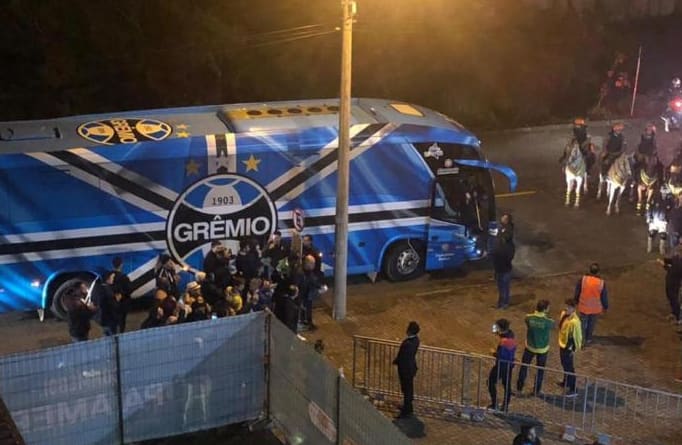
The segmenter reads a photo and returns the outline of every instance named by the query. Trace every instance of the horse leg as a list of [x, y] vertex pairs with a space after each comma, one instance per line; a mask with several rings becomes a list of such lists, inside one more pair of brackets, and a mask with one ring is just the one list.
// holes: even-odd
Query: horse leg
[[642, 185], [638, 185], [637, 189], [638, 199], [637, 198], [636, 212], [637, 216], [641, 216], [642, 215], [643, 199], [643, 190]]
[[611, 215], [612, 210], [613, 196], [613, 189], [612, 185], [608, 182], [606, 184], [606, 192], [607, 208], [606, 213], [607, 215]]
[[571, 192], [573, 185], [573, 178], [569, 176], [569, 174], [567, 171], [566, 176], [566, 188], [565, 201], [565, 205], [567, 208], [570, 204], [570, 200]]
[[575, 199], [574, 208], [579, 208], [580, 204], [580, 198], [583, 185], [583, 178], [582, 176], [578, 176], [577, 178], [576, 176], [576, 194]]
[[659, 236], [659, 253], [662, 257], [666, 255], [666, 243], [667, 245], [665, 233], [660, 233]]
[[618, 186], [614, 187], [616, 191], [616, 215], [620, 214], [620, 200], [623, 196], [623, 192], [625, 191], [622, 186]]
[[603, 175], [600, 174], [599, 176], [598, 187], [596, 198], [598, 200], [601, 198], [603, 185], [605, 181]]
[[588, 176], [586, 172], [583, 176], [583, 192], [585, 195], [588, 191]]
[[655, 232], [654, 232], [650, 230], [649, 231], [647, 238], [647, 253], [651, 253], [652, 251], [652, 247], [654, 235]]
[[646, 202], [645, 209], [647, 213], [650, 209], [651, 205], [653, 201], [654, 190], [654, 186], [652, 186], [647, 188], [646, 193]]

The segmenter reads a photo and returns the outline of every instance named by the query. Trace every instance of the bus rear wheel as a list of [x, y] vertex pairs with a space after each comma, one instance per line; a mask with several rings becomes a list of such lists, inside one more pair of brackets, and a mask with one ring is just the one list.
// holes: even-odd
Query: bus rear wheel
[[423, 273], [424, 269], [424, 261], [425, 253], [421, 242], [415, 241], [408, 242], [406, 241], [401, 241], [389, 249], [384, 261], [384, 272], [387, 278], [391, 281], [406, 281], [417, 277]]
[[69, 279], [63, 282], [55, 291], [49, 308], [56, 318], [62, 320], [66, 320], [68, 316], [68, 300], [73, 297], [78, 290], [79, 283], [84, 282], [89, 285], [92, 280], [92, 277], [84, 277], [77, 277]]

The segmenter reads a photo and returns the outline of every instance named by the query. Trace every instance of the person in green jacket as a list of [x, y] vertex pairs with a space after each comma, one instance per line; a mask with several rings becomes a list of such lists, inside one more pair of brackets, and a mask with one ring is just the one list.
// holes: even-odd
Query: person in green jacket
[[533, 393], [535, 395], [540, 395], [544, 376], [544, 368], [546, 364], [549, 349], [550, 333], [555, 326], [555, 322], [548, 315], [549, 308], [550, 304], [548, 300], [541, 300], [537, 303], [535, 312], [526, 315], [525, 320], [527, 328], [527, 334], [525, 347], [522, 358], [522, 365], [519, 372], [517, 383], [517, 390], [520, 394], [523, 390], [528, 371], [528, 366], [535, 357], [538, 366]]

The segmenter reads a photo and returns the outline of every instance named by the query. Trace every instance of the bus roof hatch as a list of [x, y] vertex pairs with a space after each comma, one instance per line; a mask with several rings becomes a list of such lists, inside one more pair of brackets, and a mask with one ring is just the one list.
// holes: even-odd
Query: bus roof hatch
[[14, 123], [10, 125], [0, 125], [0, 141], [18, 141], [41, 140], [58, 139], [62, 136], [58, 127], [46, 125], [25, 124], [19, 123]]

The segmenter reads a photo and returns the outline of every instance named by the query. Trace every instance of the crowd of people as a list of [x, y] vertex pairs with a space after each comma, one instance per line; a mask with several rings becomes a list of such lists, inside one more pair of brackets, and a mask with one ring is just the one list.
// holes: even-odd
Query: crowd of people
[[[255, 239], [241, 239], [238, 252], [234, 253], [219, 241], [213, 241], [203, 263], [203, 270], [194, 272], [192, 279], [180, 290], [182, 268], [167, 254], [160, 255], [155, 268], [154, 302], [141, 325], [142, 329], [244, 314], [269, 309], [293, 332], [316, 329], [313, 319], [313, 303], [325, 289], [321, 254], [316, 248], [310, 235], [303, 236], [297, 249], [283, 239], [277, 230], [264, 247]], [[113, 269], [104, 276], [100, 294], [96, 300], [88, 298], [90, 291], [85, 281], [77, 284], [67, 306], [70, 336], [74, 342], [88, 340], [92, 318], [98, 317], [105, 336], [125, 332], [131, 292], [130, 280], [122, 271], [123, 260], [118, 257], [113, 260]]]
[[241, 240], [238, 252], [234, 253], [219, 241], [213, 241], [211, 247], [203, 262], [203, 270], [197, 272], [181, 294], [178, 288], [178, 267], [167, 253], [160, 256], [156, 270], [155, 302], [141, 328], [149, 328], [179, 323], [226, 317], [269, 309], [295, 333], [300, 329], [315, 330], [312, 315], [313, 302], [324, 288], [324, 277], [322, 272], [321, 253], [314, 247], [311, 235], [303, 236], [300, 249], [292, 249], [291, 244], [283, 240], [280, 232], [276, 232], [266, 245], [262, 246], [254, 238]]

